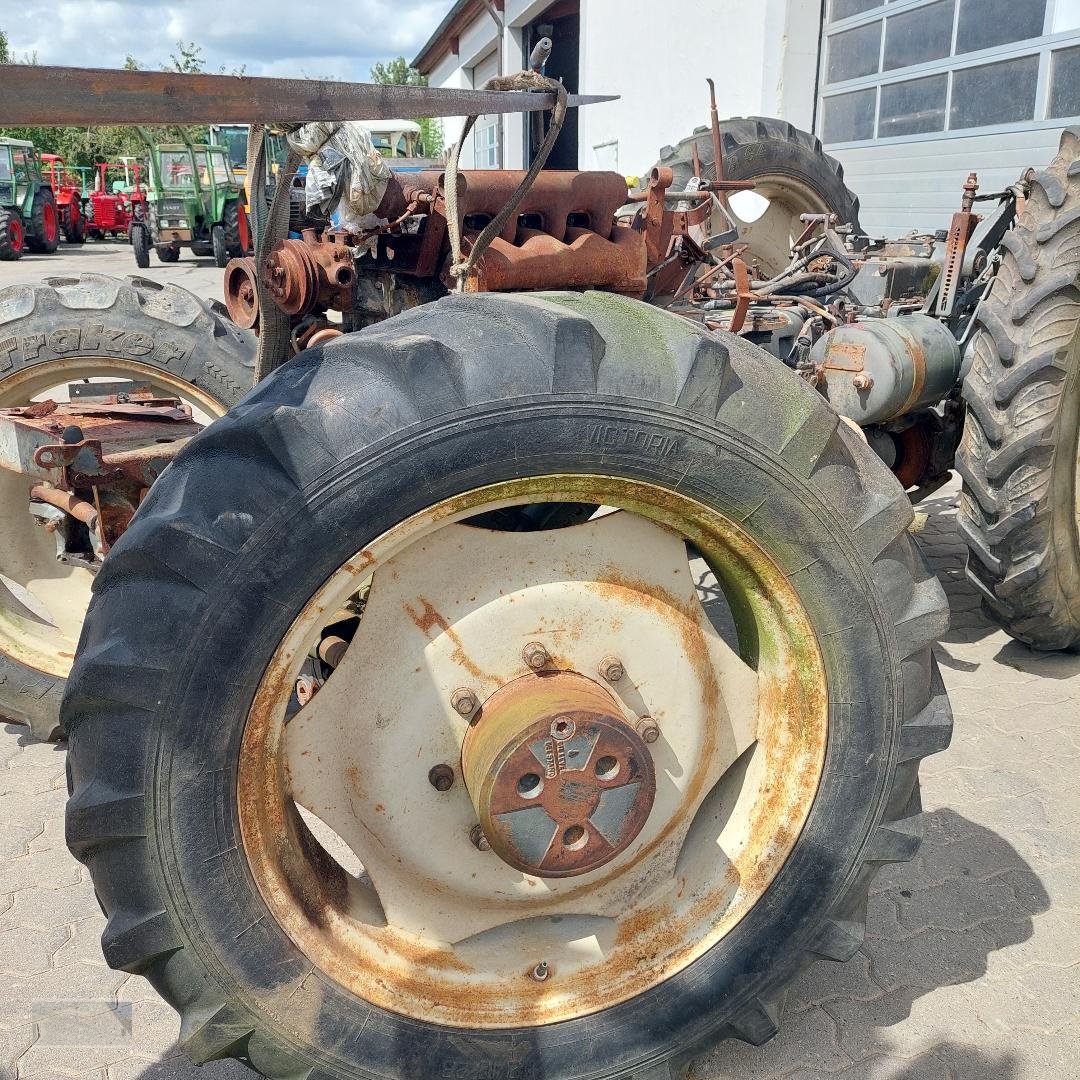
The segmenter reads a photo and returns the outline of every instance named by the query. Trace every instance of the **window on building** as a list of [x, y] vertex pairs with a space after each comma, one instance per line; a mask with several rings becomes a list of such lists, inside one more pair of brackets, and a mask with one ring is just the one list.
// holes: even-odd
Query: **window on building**
[[954, 0], [941, 0], [928, 6], [888, 17], [886, 21], [884, 56], [884, 70], [891, 70], [940, 59], [950, 55], [954, 14]]
[[831, 0], [830, 11], [830, 20], [836, 21], [863, 13], [881, 4], [885, 0]]
[[881, 22], [877, 21], [830, 37], [828, 48], [828, 82], [835, 83], [875, 73], [878, 69], [880, 49]]
[[1049, 107], [1049, 118], [1059, 118], [1080, 116], [1080, 45], [1072, 48], [1055, 51], [1052, 55]]
[[1080, 0], [829, 0], [823, 34], [818, 130], [827, 143], [859, 142], [875, 139], [967, 135], [982, 128], [996, 128], [1080, 118]]
[[922, 78], [883, 85], [881, 89], [880, 110], [878, 128], [880, 136], [884, 137], [943, 131], [945, 127], [948, 86], [948, 75], [943, 73]]
[[[500, 160], [499, 146], [500, 120], [498, 115], [484, 115], [479, 117], [473, 129], [473, 142], [474, 168], [499, 168]], [[481, 89], [489, 79], [497, 76], [499, 67], [497, 52], [492, 51], [471, 69], [471, 80], [474, 88]]]
[[473, 130], [474, 167], [482, 169], [488, 168], [493, 169], [498, 167], [498, 115], [486, 115], [480, 117]]
[[1044, 28], [1046, 0], [961, 0], [958, 19], [956, 51], [957, 55], [977, 51], [1041, 36]]
[[826, 142], [845, 142], [872, 139], [874, 135], [876, 92], [874, 88], [826, 98], [824, 103], [823, 138]]
[[1038, 54], [996, 63], [961, 69], [954, 72], [950, 121], [952, 130], [1028, 121], [1033, 118], [1036, 98], [1039, 63]]

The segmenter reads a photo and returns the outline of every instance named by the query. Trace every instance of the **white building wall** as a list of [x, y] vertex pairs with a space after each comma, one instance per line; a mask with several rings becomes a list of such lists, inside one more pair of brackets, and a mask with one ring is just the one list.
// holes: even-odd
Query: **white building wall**
[[[482, 77], [485, 73], [485, 61], [497, 46], [499, 34], [495, 21], [487, 13], [473, 22], [460, 37], [458, 56], [446, 55], [429, 75], [429, 85], [458, 88], [481, 88], [484, 78], [476, 78], [478, 68]], [[506, 0], [504, 13], [503, 56], [504, 74], [521, 70], [527, 60], [523, 53], [523, 29], [550, 5], [553, 0]], [[521, 114], [502, 114], [503, 168], [519, 169], [524, 167], [524, 122]], [[465, 118], [449, 117], [442, 120], [446, 147], [458, 141]], [[475, 166], [471, 136], [461, 153], [462, 168], [471, 168]]]
[[[669, 0], [662, 6], [648, 0], [581, 0], [580, 85], [583, 93], [620, 94], [619, 101], [583, 107], [579, 123], [579, 164], [582, 169], [606, 168], [632, 175], [645, 173], [656, 161], [660, 148], [709, 122], [707, 76], [715, 78], [720, 115], [778, 115], [805, 129], [812, 127], [820, 25], [821, 0]], [[473, 68], [497, 45], [497, 30], [494, 21], [485, 13], [460, 36], [459, 56], [446, 56], [429, 75], [433, 86], [472, 87]], [[552, 0], [505, 0], [504, 68], [508, 73], [523, 67], [522, 28], [543, 13]], [[523, 117], [508, 113], [503, 120], [504, 168], [523, 168]], [[463, 121], [449, 117], [443, 121], [447, 146], [458, 139]], [[471, 138], [461, 153], [463, 168], [474, 166]]]
[[581, 86], [584, 93], [618, 93], [620, 101], [584, 107], [580, 121], [580, 168], [613, 168], [629, 175], [644, 174], [656, 162], [661, 146], [678, 141], [709, 120], [707, 76], [715, 79], [720, 117], [740, 115], [780, 116], [803, 128], [812, 127], [821, 7], [817, 0], [671, 0], [658, 5], [654, 0], [582, 0]]

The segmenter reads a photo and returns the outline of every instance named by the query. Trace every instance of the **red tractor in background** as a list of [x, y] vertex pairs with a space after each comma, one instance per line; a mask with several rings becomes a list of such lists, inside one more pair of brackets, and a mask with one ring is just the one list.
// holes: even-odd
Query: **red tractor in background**
[[[102, 163], [97, 164], [98, 178], [88, 200], [87, 235], [95, 239], [103, 239], [110, 236], [127, 238], [133, 220], [145, 209], [146, 193], [141, 181], [142, 166], [136, 163]], [[114, 184], [114, 190], [108, 190], [108, 174], [110, 170], [123, 170], [125, 178], [123, 184]]]
[[55, 196], [56, 208], [65, 241], [72, 244], [82, 244], [86, 237], [86, 223], [84, 211], [84, 169], [67, 166], [63, 157], [55, 154], [43, 153], [41, 157], [44, 175]]

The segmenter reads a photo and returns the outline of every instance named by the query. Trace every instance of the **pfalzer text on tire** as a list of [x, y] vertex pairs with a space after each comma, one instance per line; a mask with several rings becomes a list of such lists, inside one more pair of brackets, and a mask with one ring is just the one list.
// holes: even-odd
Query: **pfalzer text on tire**
[[[908, 858], [918, 845], [918, 759], [947, 745], [951, 717], [929, 647], [948, 622], [944, 594], [907, 534], [912, 509], [890, 472], [816, 394], [757, 348], [620, 297], [589, 293], [452, 296], [297, 356], [185, 449], [156, 484], [101, 571], [62, 711], [70, 734], [69, 847], [89, 867], [108, 919], [102, 948], [113, 967], [144, 974], [181, 1013], [182, 1046], [196, 1062], [237, 1055], [268, 1077], [508, 1077], [531, 1080], [673, 1075], [673, 1065], [724, 1035], [764, 1042], [775, 1032], [781, 986], [813, 957], [847, 959], [861, 943], [868, 883], [879, 864]], [[504, 532], [467, 522], [494, 507], [554, 500], [619, 508], [568, 528]], [[723, 616], [706, 611], [689, 559], [700, 553], [721, 586]], [[569, 948], [587, 934], [600, 952]]]
[[[157, 394], [187, 401], [203, 424], [222, 413], [248, 389], [252, 381], [254, 345], [251, 335], [238, 329], [214, 306], [183, 290], [142, 279], [120, 280], [91, 273], [77, 277], [47, 278], [37, 285], [14, 285], [0, 290], [0, 408], [18, 407], [45, 396], [65, 400], [69, 385], [101, 378], [149, 385]], [[0, 669], [0, 716], [29, 724], [37, 738], [59, 735], [59, 706], [65, 679], [76, 646], [94, 575], [91, 569], [58, 563], [55, 539], [30, 516], [28, 494], [31, 482], [26, 475], [0, 468]]]
[[968, 547], [968, 577], [981, 594], [992, 618], [1014, 637], [1042, 650], [1080, 647], [1080, 538], [1078, 534], [1078, 434], [1080, 423], [1080, 179], [1075, 167], [1080, 154], [1080, 129], [1063, 132], [1059, 154], [1045, 171], [1035, 174], [1023, 214], [1002, 240], [1003, 260], [990, 292], [976, 312], [977, 328], [968, 349], [963, 393], [968, 409], [957, 462], [964, 482], [958, 525]]

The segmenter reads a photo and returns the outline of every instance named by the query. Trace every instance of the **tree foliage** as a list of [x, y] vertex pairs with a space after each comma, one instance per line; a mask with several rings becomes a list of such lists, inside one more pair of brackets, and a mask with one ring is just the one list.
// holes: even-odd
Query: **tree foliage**
[[[407, 62], [402, 55], [386, 63], [378, 62], [371, 68], [370, 75], [372, 81], [381, 84], [416, 86], [428, 86], [428, 78]], [[444, 139], [441, 121], [437, 118], [422, 118], [417, 121], [421, 130], [420, 138], [425, 156], [436, 157], [444, 151]]]
[[[28, 140], [34, 143], [39, 152], [58, 154], [71, 166], [91, 166], [101, 161], [115, 162], [127, 157], [146, 161], [147, 147], [135, 129], [123, 126], [95, 127], [0, 127], [0, 136]], [[160, 69], [188, 74], [203, 72], [205, 65], [202, 47], [193, 42], [178, 41], [174, 51]], [[0, 28], [0, 64], [12, 64], [21, 62], [12, 55], [7, 34]], [[147, 131], [155, 141], [166, 141], [180, 138], [176, 129], [152, 128]], [[185, 129], [193, 142], [207, 141], [208, 129], [204, 126], [191, 126]], [[126, 70], [140, 70], [140, 61], [128, 53], [122, 66]], [[244, 67], [232, 70], [233, 75], [243, 75]], [[27, 56], [23, 62], [36, 63], [35, 58]]]

